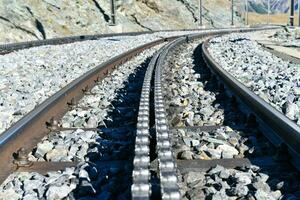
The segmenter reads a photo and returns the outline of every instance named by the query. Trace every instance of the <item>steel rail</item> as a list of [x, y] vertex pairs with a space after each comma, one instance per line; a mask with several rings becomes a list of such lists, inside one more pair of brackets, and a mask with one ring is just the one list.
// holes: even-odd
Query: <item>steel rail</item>
[[287, 145], [288, 148], [292, 157], [292, 162], [299, 170], [300, 166], [300, 127], [294, 122], [289, 119], [283, 114], [277, 110], [253, 92], [229, 73], [218, 63], [213, 59], [208, 50], [209, 40], [207, 40], [202, 47], [203, 57], [208, 66], [214, 74], [216, 74], [224, 84], [228, 88], [236, 94], [239, 100], [247, 105], [249, 110], [254, 111], [255, 115], [261, 123], [259, 123], [259, 127], [263, 130], [269, 130], [263, 132], [268, 139], [276, 146], [283, 144]]
[[[206, 28], [208, 29], [190, 29], [168, 30], [164, 30], [135, 32], [113, 33], [104, 34], [84, 35], [74, 36], [55, 38], [40, 40], [21, 42], [4, 44], [0, 44], [0, 55], [9, 53], [13, 51], [19, 50], [46, 45], [55, 45], [71, 43], [82, 41], [91, 40], [96, 40], [102, 38], [112, 37], [123, 36], [135, 36], [145, 34], [151, 34], [160, 32], [164, 32], [183, 31], [181, 32], [188, 31], [193, 31], [210, 30], [214, 30], [210, 28]], [[222, 28], [219, 30], [224, 30], [227, 28]]]
[[199, 30], [200, 31], [202, 29], [181, 29], [179, 30], [168, 30], [148, 31], [134, 32], [114, 33], [103, 34], [85, 35], [63, 37], [47, 39], [22, 42], [4, 44], [0, 44], [0, 54], [5, 54], [9, 53], [13, 51], [34, 47], [46, 45], [55, 45], [71, 43], [82, 41], [91, 40], [97, 40], [101, 38], [115, 37], [120, 36], [136, 36], [144, 34], [151, 34], [159, 32], [185, 31], [195, 31]]
[[25, 146], [27, 150], [33, 149], [36, 144], [46, 135], [50, 132], [46, 122], [47, 122], [59, 119], [68, 111], [68, 104], [73, 101], [74, 103], [84, 96], [84, 91], [86, 91], [93, 87], [96, 83], [105, 77], [105, 76], [119, 65], [122, 64], [139, 53], [146, 49], [161, 43], [165, 41], [174, 39], [176, 37], [169, 37], [171, 38], [160, 39], [138, 47], [115, 57], [103, 63], [89, 71], [69, 84], [46, 100], [10, 127], [10, 128], [0, 135], [0, 157], [3, 162], [0, 163], [0, 183], [4, 181], [8, 175], [14, 171], [16, 167], [13, 163], [14, 158], [13, 155], [19, 149]]
[[[9, 174], [16, 170], [16, 166], [13, 162], [15, 153], [21, 148], [25, 146], [27, 150], [31, 151], [42, 138], [50, 132], [46, 122], [55, 121], [59, 119], [67, 112], [69, 108], [68, 104], [75, 102], [84, 96], [85, 91], [89, 91], [95, 84], [106, 76], [119, 65], [122, 64], [139, 53], [146, 49], [166, 41], [170, 41], [180, 37], [178, 36], [160, 39], [138, 47], [111, 59], [92, 69], [80, 77], [69, 84], [42, 103], [10, 127], [10, 128], [0, 135], [0, 155], [1, 159], [0, 168], [0, 183], [4, 181]], [[235, 28], [237, 29], [230, 29], [211, 31], [204, 31], [200, 34], [187, 36], [190, 38], [220, 34], [233, 32], [262, 30], [266, 28], [241, 29]]]
[[[173, 155], [171, 143], [169, 129], [166, 116], [167, 116], [164, 105], [165, 105], [163, 97], [162, 81], [162, 76], [161, 72], [164, 61], [171, 50], [183, 43], [193, 39], [232, 32], [236, 31], [240, 32], [249, 31], [249, 29], [230, 29], [232, 30], [213, 31], [209, 31], [201, 33], [193, 34], [183, 37], [177, 39], [160, 49], [152, 58], [146, 73], [141, 96], [138, 117], [137, 130], [135, 148], [134, 167], [132, 175], [133, 183], [131, 187], [132, 198], [136, 200], [145, 200], [150, 199], [152, 190], [150, 181], [151, 181], [149, 166], [150, 166], [150, 156], [149, 158], [150, 149], [149, 145], [150, 129], [149, 125], [150, 111], [150, 100], [149, 96], [151, 87], [150, 83], [154, 68], [155, 68], [154, 84], [154, 111], [155, 117], [156, 139], [157, 142], [156, 149], [159, 166], [160, 191], [161, 198], [175, 200], [180, 199], [181, 197], [177, 183], [177, 177], [176, 173], [177, 169], [176, 162]], [[260, 28], [250, 29], [251, 30], [262, 30]]]

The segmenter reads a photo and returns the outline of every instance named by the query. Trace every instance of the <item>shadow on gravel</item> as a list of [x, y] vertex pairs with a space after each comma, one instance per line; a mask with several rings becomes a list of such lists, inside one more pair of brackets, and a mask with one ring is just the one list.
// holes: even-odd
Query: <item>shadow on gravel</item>
[[136, 71], [135, 73], [132, 73], [124, 83], [124, 87], [118, 90], [115, 98], [112, 103], [112, 108], [104, 122], [105, 126], [99, 127], [99, 134], [101, 138], [97, 142], [96, 144], [90, 144], [86, 158], [90, 161], [82, 167], [89, 173], [87, 175], [82, 174], [82, 178], [80, 178], [78, 186], [74, 191], [74, 195], [75, 199], [102, 199], [121, 199], [119, 200], [131, 199], [131, 195], [132, 173], [133, 167], [132, 163], [134, 155], [134, 150], [137, 118], [139, 103], [143, 81], [146, 70], [151, 58], [147, 58]]
[[[241, 111], [245, 110], [242, 105], [239, 105], [234, 98], [232, 98], [225, 92], [224, 88], [217, 83], [216, 77], [211, 73], [203, 59], [202, 54], [202, 43], [193, 51], [194, 66], [195, 64], [194, 71], [200, 75], [199, 81], [204, 82], [205, 90], [216, 94], [216, 99], [213, 106], [224, 110], [224, 121], [223, 125], [228, 126], [234, 131], [238, 131], [242, 133], [246, 141], [244, 144], [254, 151], [245, 155], [251, 162], [253, 164], [260, 167], [260, 171], [268, 176], [266, 181], [270, 188], [267, 186], [263, 185], [258, 189], [273, 191], [280, 190], [283, 196], [281, 199], [295, 199], [290, 195], [296, 193], [294, 192], [300, 193], [300, 188], [299, 184], [300, 176], [298, 171], [288, 163], [288, 156], [282, 147], [279, 153], [267, 140], [258, 129], [255, 120], [247, 119], [247, 115]], [[256, 189], [250, 187], [250, 194], [254, 195]], [[245, 170], [243, 167], [238, 170]], [[277, 157], [278, 161], [273, 160]], [[231, 187], [235, 187], [235, 185], [231, 185]]]

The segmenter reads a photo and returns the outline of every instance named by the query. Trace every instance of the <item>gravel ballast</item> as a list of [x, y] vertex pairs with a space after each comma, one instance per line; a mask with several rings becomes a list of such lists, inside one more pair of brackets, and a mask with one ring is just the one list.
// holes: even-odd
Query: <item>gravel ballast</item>
[[259, 96], [278, 110], [286, 115], [290, 119], [294, 121], [300, 126], [300, 65], [295, 64], [285, 61], [269, 52], [263, 49], [263, 47], [256, 42], [249, 39], [249, 35], [245, 34], [231, 34], [221, 37], [214, 38], [210, 41], [208, 50], [216, 62], [235, 77], [242, 83]]
[[[163, 68], [164, 82], [164, 95], [166, 104], [174, 154], [179, 162], [185, 162], [186, 166], [179, 167], [178, 176], [180, 191], [184, 200], [213, 199], [248, 199], [255, 200], [268, 199], [272, 200], [295, 199], [299, 198], [299, 171], [287, 164], [286, 155], [277, 155], [274, 147], [263, 135], [258, 129], [246, 123], [242, 110], [232, 104], [230, 98], [224, 90], [219, 90], [217, 82], [209, 76], [209, 71], [201, 55], [201, 41], [197, 40], [181, 46], [176, 49], [168, 56]], [[245, 159], [249, 159], [251, 164], [241, 167], [225, 168], [222, 163], [223, 159]], [[201, 167], [201, 163], [209, 162], [218, 160], [219, 164], [206, 169]], [[216, 127], [206, 131], [200, 128], [212, 126]], [[195, 165], [191, 167], [193, 162], [199, 162], [199, 168]]]
[[[199, 43], [202, 42], [198, 40], [194, 42], [187, 44], [181, 46], [173, 52], [172, 56], [169, 56], [164, 68], [164, 74], [165, 80], [164, 85], [165, 93], [165, 98], [170, 126], [172, 127], [173, 143], [175, 151], [175, 156], [179, 159], [202, 159], [207, 160], [225, 158], [242, 158], [246, 156], [269, 155], [273, 149], [265, 138], [261, 137], [256, 129], [248, 128], [245, 126], [244, 115], [240, 110], [233, 109], [229, 97], [223, 92], [216, 88], [215, 81], [209, 78], [208, 71], [200, 57], [198, 57], [196, 49], [200, 49]], [[202, 126], [218, 126], [217, 128], [206, 131], [202, 131], [196, 128]]]
[[[135, 131], [126, 130], [119, 132], [96, 128], [103, 127], [103, 121], [110, 121], [110, 117], [114, 117], [109, 112], [113, 111], [118, 103], [123, 101], [122, 97], [127, 95], [123, 91], [130, 81], [136, 84], [135, 77], [139, 78], [143, 77], [135, 75], [144, 70], [149, 59], [162, 45], [159, 45], [143, 52], [131, 60], [120, 66], [91, 90], [91, 94], [87, 95], [79, 102], [78, 107], [84, 107], [84, 112], [75, 108], [68, 112], [59, 124], [65, 128], [72, 127], [76, 130], [67, 130], [56, 132], [52, 132], [44, 138], [30, 154], [30, 160], [35, 161], [50, 161], [54, 162], [69, 161], [73, 161], [80, 162], [78, 166], [74, 168], [69, 168], [60, 172], [51, 172], [44, 175], [33, 173], [14, 173], [0, 186], [0, 200], [5, 199], [47, 199], [51, 200], [58, 199], [77, 199], [81, 198], [86, 199], [127, 199], [130, 195], [130, 189], [131, 172], [130, 167], [132, 163], [128, 157], [132, 155], [131, 146]], [[124, 160], [125, 163], [113, 165], [110, 164], [104, 168], [101, 161], [120, 161]], [[96, 129], [90, 131], [82, 130], [87, 127]], [[121, 120], [128, 116], [129, 112], [125, 114]], [[99, 115], [93, 111], [103, 112]], [[109, 128], [108, 122], [105, 126]], [[132, 117], [136, 118], [136, 114]]]
[[19, 51], [4, 55], [0, 55], [0, 134], [38, 105], [72, 81], [91, 69], [111, 58], [143, 44], [165, 37], [176, 35], [188, 34], [193, 32], [159, 32], [161, 33], [147, 34], [136, 36], [122, 36], [107, 38], [91, 41], [76, 42], [69, 44], [50, 46], [52, 45], [36, 47]]
[[294, 47], [300, 47], [300, 29], [299, 27], [295, 27], [291, 28], [286, 27], [286, 28], [280, 30], [275, 33], [271, 38], [274, 41], [279, 43], [285, 46]]

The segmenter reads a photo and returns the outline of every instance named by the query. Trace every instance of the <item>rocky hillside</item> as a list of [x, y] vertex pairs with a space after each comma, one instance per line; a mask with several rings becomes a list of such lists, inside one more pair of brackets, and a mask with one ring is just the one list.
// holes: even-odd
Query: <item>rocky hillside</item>
[[[198, 0], [116, 0], [118, 26], [113, 27], [109, 26], [110, 22], [110, 0], [43, 0], [0, 0], [0, 43], [4, 43], [33, 40], [74, 35], [131, 31], [171, 29], [178, 29], [197, 28], [199, 23], [199, 10]], [[207, 26], [218, 27], [222, 27], [230, 25], [230, 1], [226, 0], [217, 0], [213, 2], [210, 0], [205, 0], [203, 4], [204, 6], [204, 24]], [[236, 12], [236, 24], [242, 23], [239, 13]]]

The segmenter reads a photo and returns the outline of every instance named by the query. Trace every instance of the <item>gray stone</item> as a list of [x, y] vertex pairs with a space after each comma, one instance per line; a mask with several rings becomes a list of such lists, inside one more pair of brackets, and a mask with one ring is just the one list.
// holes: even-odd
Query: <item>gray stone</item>
[[233, 146], [239, 145], [237, 144], [239, 143], [237, 138], [233, 137], [229, 138], [228, 142]]
[[210, 175], [222, 172], [222, 171], [226, 171], [228, 170], [223, 167], [224, 166], [219, 165], [215, 165], [217, 166], [211, 168], [211, 169], [206, 173]]
[[75, 157], [76, 154], [79, 148], [77, 144], [75, 144], [71, 146], [68, 152], [68, 155], [74, 157]]
[[277, 200], [278, 199], [280, 199], [281, 195], [282, 195], [280, 190], [277, 190], [270, 193], [270, 194], [273, 198]]
[[174, 152], [177, 158], [179, 158], [181, 153], [181, 152], [185, 151], [189, 151], [190, 149], [188, 146], [184, 145], [179, 145], [181, 146], [176, 146]]
[[221, 170], [219, 174], [219, 177], [223, 179], [225, 179], [229, 178], [230, 174], [229, 171], [224, 169], [225, 170]]
[[222, 180], [218, 183], [220, 183], [222, 187], [221, 191], [222, 190], [230, 189], [232, 187], [228, 185], [226, 181], [222, 181]]
[[205, 116], [211, 116], [214, 112], [213, 108], [212, 110], [209, 106], [205, 107], [204, 107], [200, 109], [200, 113], [204, 115]]
[[293, 89], [293, 93], [297, 96], [300, 96], [300, 88], [298, 87], [294, 87]]
[[263, 182], [267, 182], [268, 178], [269, 180], [269, 175], [263, 173], [259, 173], [259, 181]]
[[0, 200], [16, 199], [20, 199], [22, 198], [22, 194], [17, 193], [13, 188], [9, 188], [11, 189], [1, 191], [0, 189]]
[[181, 159], [188, 160], [192, 160], [193, 158], [193, 152], [189, 151], [184, 151], [180, 153], [179, 158]]
[[250, 185], [257, 190], [261, 190], [267, 193], [268, 193], [270, 192], [270, 188], [268, 184], [265, 182], [257, 181], [259, 182], [255, 182]]
[[274, 198], [270, 195], [262, 190], [257, 190], [254, 195], [257, 200], [259, 199], [260, 200], [275, 200], [275, 198]]
[[218, 131], [219, 129], [217, 131], [217, 135], [216, 138], [222, 140], [227, 140], [228, 139], [228, 135], [222, 130], [223, 131]]
[[192, 147], [198, 146], [200, 143], [200, 141], [198, 140], [193, 139], [191, 143], [192, 145]]
[[251, 165], [250, 168], [253, 172], [258, 172], [260, 169], [260, 167], [255, 165]]
[[[205, 184], [210, 185], [214, 184], [215, 182], [215, 180], [213, 178], [216, 176], [216, 174], [213, 174], [210, 176], [205, 177]], [[212, 178], [210, 177], [214, 177]]]
[[192, 145], [192, 141], [193, 139], [189, 137], [183, 137], [184, 144], [187, 146], [191, 147]]
[[[213, 143], [209, 143], [208, 142], [207, 147], [211, 149], [215, 149], [215, 146], [217, 146]], [[207, 150], [207, 148], [205, 148], [206, 144], [205, 147], [203, 144], [203, 150]]]
[[[26, 179], [25, 181], [24, 179], [23, 186], [24, 190], [27, 192], [34, 191], [32, 190], [37, 189], [39, 190], [39, 194], [42, 194], [44, 192], [43, 187], [43, 182], [42, 182], [39, 180], [32, 180]], [[41, 190], [43, 191], [40, 191]]]
[[248, 187], [243, 184], [237, 184], [236, 186], [231, 189], [231, 194], [234, 196], [243, 197], [247, 195], [249, 191]]
[[222, 152], [220, 150], [216, 149], [209, 149], [206, 151], [204, 152], [213, 159], [220, 159], [221, 158], [221, 154]]
[[204, 189], [198, 188], [195, 188], [191, 189], [191, 190], [187, 192], [187, 195], [189, 199], [205, 199], [206, 196], [203, 190]]
[[84, 127], [91, 128], [97, 128], [98, 125], [98, 121], [96, 117], [92, 116], [88, 119], [86, 126]]
[[203, 189], [206, 195], [207, 194], [216, 194], [218, 191], [213, 187], [207, 187], [203, 188]]
[[218, 151], [219, 149], [222, 153], [222, 158], [233, 158], [236, 154], [237, 156], [239, 152], [235, 148], [225, 144], [223, 145], [219, 145], [217, 148]]
[[228, 197], [225, 192], [226, 191], [220, 191], [222, 192], [218, 192], [212, 195], [211, 199], [214, 200], [223, 200], [227, 198], [228, 198]]
[[240, 154], [245, 155], [243, 154], [249, 150], [249, 147], [243, 144], [241, 144], [238, 148]]
[[81, 127], [79, 128], [84, 127], [86, 126], [86, 124], [85, 119], [83, 118], [78, 118], [74, 121], [73, 126], [76, 127]]
[[65, 157], [67, 157], [68, 151], [67, 149], [53, 149], [49, 151], [46, 155], [46, 157], [47, 161], [51, 161], [56, 162], [60, 161]]
[[226, 142], [222, 140], [216, 139], [215, 138], [203, 137], [203, 140], [207, 140], [205, 141], [216, 144], [220, 144], [221, 145], [226, 144]]
[[225, 151], [223, 151], [221, 155], [222, 158], [225, 159], [230, 159], [234, 157], [234, 156], [231, 152]]
[[24, 200], [39, 200], [38, 195], [37, 197], [37, 193], [33, 192], [31, 193], [25, 194], [23, 198], [21, 199]]
[[299, 114], [299, 109], [297, 105], [293, 103], [287, 103], [286, 110], [285, 114], [286, 114], [287, 117], [293, 120], [297, 119], [295, 117], [298, 112]]
[[208, 148], [212, 148], [213, 147], [209, 147], [205, 144], [201, 145], [203, 144], [200, 145], [195, 147], [195, 149], [199, 152], [201, 152], [205, 150], [208, 150]]
[[253, 181], [251, 181], [252, 177], [252, 175], [246, 172], [237, 172], [234, 176], [237, 180], [237, 182], [245, 185], [249, 184]]
[[54, 145], [50, 142], [46, 140], [46, 141], [41, 142], [43, 143], [38, 143], [37, 148], [35, 154], [36, 157], [42, 157], [48, 152], [53, 149]]
[[50, 185], [46, 193], [46, 195], [47, 199], [52, 200], [62, 199], [68, 196], [70, 192], [74, 189], [75, 189], [75, 187], [71, 187], [66, 185], [57, 186], [53, 185]]
[[62, 174], [57, 171], [50, 171], [52, 172], [48, 172], [47, 175], [49, 177], [45, 178], [45, 184], [48, 185], [55, 183], [57, 183], [57, 180], [62, 179], [64, 183], [65, 177], [62, 177]]
[[85, 179], [90, 180], [89, 175], [87, 171], [85, 169], [81, 168], [81, 170], [79, 172], [79, 178], [81, 178]]
[[196, 182], [203, 181], [204, 179], [205, 178], [203, 173], [195, 172], [188, 172], [188, 173], [184, 175], [184, 179], [185, 181], [188, 185], [192, 184]]
[[44, 175], [38, 174], [40, 173], [35, 173], [32, 177], [33, 180], [39, 180], [40, 182], [44, 182], [45, 180], [45, 179]]

